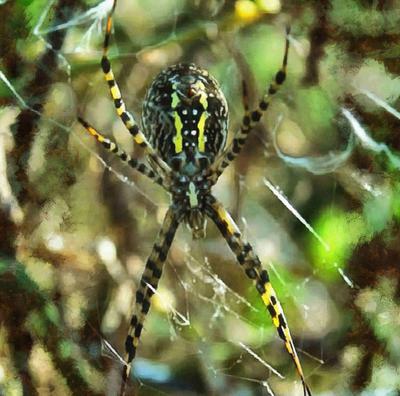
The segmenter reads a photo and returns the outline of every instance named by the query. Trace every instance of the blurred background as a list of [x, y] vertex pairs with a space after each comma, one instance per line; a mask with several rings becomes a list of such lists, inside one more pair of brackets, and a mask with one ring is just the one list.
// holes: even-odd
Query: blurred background
[[[259, 126], [255, 128], [241, 156], [228, 168], [213, 191], [225, 204], [267, 268], [282, 303], [313, 395], [400, 395], [400, 235], [400, 153], [400, 2], [396, 0], [281, 1], [277, 0], [119, 0], [116, 8], [110, 55], [125, 101], [139, 121], [146, 88], [161, 69], [180, 61], [192, 61], [214, 74], [227, 98], [230, 111], [230, 138], [237, 132], [243, 112], [242, 79], [249, 88], [249, 100], [253, 106], [282, 64], [286, 25], [291, 26], [288, 78]], [[105, 20], [113, 1], [73, 0], [1, 0], [0, 5], [0, 395], [115, 395], [118, 390], [124, 345], [136, 287], [169, 202], [168, 195], [106, 153], [75, 120], [78, 114], [138, 158], [141, 154], [117, 116], [99, 65]], [[141, 339], [129, 395], [302, 395], [301, 386], [291, 361], [255, 289], [246, 278], [215, 227], [209, 223], [205, 240], [193, 241], [187, 227], [181, 226], [174, 242]]]

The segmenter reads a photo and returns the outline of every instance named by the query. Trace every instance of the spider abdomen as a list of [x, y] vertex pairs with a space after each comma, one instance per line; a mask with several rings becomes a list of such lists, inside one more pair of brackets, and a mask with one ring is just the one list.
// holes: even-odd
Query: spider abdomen
[[142, 119], [144, 131], [150, 142], [160, 155], [175, 171], [192, 176], [207, 168], [214, 161], [215, 157], [224, 148], [227, 134], [228, 112], [226, 100], [217, 82], [207, 71], [192, 64], [177, 64], [164, 70], [155, 78], [148, 91], [143, 106]]

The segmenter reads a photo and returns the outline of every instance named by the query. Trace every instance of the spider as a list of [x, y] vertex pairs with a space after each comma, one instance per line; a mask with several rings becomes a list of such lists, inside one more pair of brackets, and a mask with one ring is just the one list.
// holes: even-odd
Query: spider
[[112, 25], [112, 18], [116, 5], [114, 0], [107, 22], [101, 64], [117, 113], [136, 143], [144, 149], [147, 162], [142, 162], [130, 156], [115, 143], [101, 134], [87, 122], [78, 116], [79, 121], [88, 132], [109, 151], [113, 153], [128, 165], [165, 189], [171, 195], [171, 203], [144, 269], [136, 294], [136, 302], [125, 344], [126, 355], [122, 375], [120, 395], [124, 396], [132, 363], [135, 357], [145, 318], [149, 311], [152, 296], [157, 288], [168, 253], [178, 227], [183, 221], [190, 227], [194, 239], [204, 238], [207, 217], [213, 221], [225, 239], [247, 277], [252, 280], [272, 319], [277, 331], [293, 361], [303, 386], [304, 395], [311, 396], [311, 392], [305, 381], [304, 375], [282, 307], [270, 282], [267, 270], [262, 267], [260, 260], [249, 243], [243, 239], [238, 227], [222, 204], [212, 195], [211, 190], [224, 170], [240, 153], [252, 128], [259, 122], [263, 114], [268, 108], [271, 98], [285, 81], [289, 47], [288, 28], [282, 65], [255, 109], [250, 111], [244, 96], [245, 110], [240, 129], [230, 144], [225, 148], [228, 128], [228, 110], [226, 100], [216, 80], [205, 70], [193, 64], [178, 64], [167, 68], [159, 73], [148, 90], [143, 104], [142, 119], [143, 132], [134, 118], [127, 110], [114, 76], [108, 54]]

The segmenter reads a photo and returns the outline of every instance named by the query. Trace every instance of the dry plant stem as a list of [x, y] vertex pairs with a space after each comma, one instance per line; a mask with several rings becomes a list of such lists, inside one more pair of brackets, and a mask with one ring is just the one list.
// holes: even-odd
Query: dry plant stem
[[7, 178], [7, 170], [6, 157], [5, 144], [4, 140], [5, 138], [4, 134], [0, 134], [0, 211], [4, 213], [2, 214], [6, 217], [16, 225], [20, 224], [23, 218], [23, 214], [20, 208], [16, 199], [12, 193], [11, 187]]
[[4, 144], [4, 136], [0, 134], [0, 236], [1, 234], [0, 243], [0, 256], [14, 256], [14, 237], [17, 227], [22, 222], [23, 214], [14, 195], [12, 194], [11, 187], [7, 178], [7, 171], [6, 154]]
[[316, 2], [314, 7], [316, 15], [315, 19], [316, 21], [314, 26], [310, 33], [310, 51], [306, 61], [306, 73], [303, 78], [303, 83], [307, 85], [317, 85], [319, 81], [319, 62], [324, 54], [324, 47], [328, 40], [327, 17], [329, 2], [325, 0]]

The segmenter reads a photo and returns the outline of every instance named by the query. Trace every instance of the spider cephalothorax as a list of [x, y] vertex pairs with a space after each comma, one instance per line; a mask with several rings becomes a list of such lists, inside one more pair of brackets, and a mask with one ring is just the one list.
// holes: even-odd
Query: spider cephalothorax
[[240, 128], [230, 144], [225, 148], [228, 120], [228, 111], [225, 98], [216, 80], [206, 71], [192, 64], [178, 64], [163, 71], [155, 78], [148, 91], [143, 106], [142, 120], [143, 133], [134, 118], [127, 110], [108, 58], [108, 48], [112, 25], [112, 13], [117, 5], [114, 0], [112, 11], [108, 17], [101, 64], [117, 113], [137, 144], [144, 149], [146, 162], [135, 159], [118, 147], [116, 143], [99, 133], [83, 119], [79, 119], [83, 126], [108, 150], [114, 153], [131, 167], [160, 185], [171, 194], [171, 202], [137, 288], [134, 314], [131, 319], [128, 335], [125, 342], [126, 362], [123, 369], [120, 396], [124, 395], [132, 361], [135, 357], [145, 318], [150, 308], [151, 298], [158, 286], [164, 263], [179, 225], [183, 220], [191, 228], [194, 238], [204, 237], [206, 218], [210, 218], [224, 237], [247, 277], [252, 280], [273, 321], [294, 363], [303, 385], [304, 395], [311, 396], [283, 311], [269, 278], [267, 270], [262, 267], [260, 260], [249, 243], [244, 240], [239, 229], [225, 208], [211, 193], [211, 186], [215, 184], [224, 170], [239, 154], [253, 126], [257, 124], [268, 107], [271, 96], [276, 93], [285, 80], [289, 42], [287, 38], [282, 66], [259, 102], [257, 108], [251, 110], [246, 107]]
[[182, 208], [182, 214], [186, 223], [191, 230], [194, 240], [205, 237], [206, 219], [205, 213], [206, 207], [210, 204], [211, 192], [211, 183], [203, 173], [201, 172], [194, 176], [189, 176], [182, 174], [178, 174], [174, 175], [171, 185], [172, 204]]
[[193, 64], [182, 64], [169, 67], [158, 75], [152, 83], [144, 100], [142, 118], [144, 133], [163, 159], [175, 171], [188, 176], [193, 176], [208, 168], [224, 147], [227, 133], [228, 115], [227, 103], [217, 81], [205, 70], [200, 68]]

